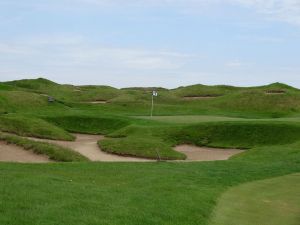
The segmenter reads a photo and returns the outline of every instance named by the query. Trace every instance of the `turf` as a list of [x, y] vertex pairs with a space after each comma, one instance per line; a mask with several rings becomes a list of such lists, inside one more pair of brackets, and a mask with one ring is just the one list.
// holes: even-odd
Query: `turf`
[[4, 141], [8, 144], [14, 144], [19, 146], [25, 149], [33, 152], [37, 154], [40, 154], [48, 156], [50, 160], [61, 162], [78, 162], [89, 161], [87, 158], [76, 152], [71, 150], [72, 149], [65, 148], [57, 145], [45, 143], [43, 142], [35, 141], [20, 137], [12, 135], [4, 134], [0, 132], [0, 140]]
[[61, 140], [74, 140], [74, 137], [64, 130], [45, 121], [39, 118], [15, 114], [6, 115], [0, 116], [0, 130], [3, 131], [20, 135], [21, 136], [28, 136], [41, 138]]
[[300, 221], [300, 192], [299, 194], [300, 186], [300, 174], [293, 174], [291, 175], [243, 184], [236, 187], [231, 188], [223, 194], [219, 201], [215, 210], [214, 211], [214, 215], [209, 225], [245, 225], [262, 224], [283, 225], [281, 224], [290, 225], [298, 225]]
[[[84, 86], [62, 85], [43, 79], [7, 82], [0, 84], [0, 124], [3, 130], [26, 136], [42, 136], [53, 139], [65, 139], [72, 138], [68, 132], [72, 132], [107, 135], [107, 139], [98, 143], [107, 152], [151, 158], [157, 158], [157, 151], [164, 159], [182, 159], [186, 156], [172, 150], [173, 146], [184, 143], [202, 146], [247, 148], [244, 152], [224, 162], [180, 163], [176, 162], [156, 163], [93, 163], [89, 162], [61, 163], [40, 165], [5, 163], [0, 163], [0, 224], [10, 225], [21, 224], [27, 225], [86, 224], [133, 225], [137, 224], [208, 225], [212, 218], [214, 209], [223, 193], [233, 187], [249, 182], [300, 172], [300, 90], [280, 83], [257, 87], [239, 87], [194, 85], [171, 90], [160, 88], [159, 95], [155, 100], [154, 117], [149, 119], [152, 88], [134, 88], [120, 89], [104, 86]], [[4, 139], [40, 153], [53, 152], [53, 145], [33, 142], [17, 137]], [[79, 156], [72, 156], [68, 161], [86, 161]], [[105, 100], [108, 104], [90, 104], [86, 102]], [[215, 98], [185, 99], [186, 96], [193, 97], [213, 96]], [[48, 102], [48, 95], [53, 96], [56, 101]], [[56, 149], [54, 154], [60, 153], [61, 149]], [[261, 191], [262, 195], [268, 193]]]
[[[263, 152], [268, 150], [263, 148], [256, 154], [263, 154], [264, 161], [247, 161], [249, 152], [238, 158], [223, 162], [187, 163], [91, 163], [42, 165], [0, 164], [0, 172], [1, 180], [0, 187], [1, 193], [0, 198], [1, 224], [22, 224], [26, 225], [41, 224], [72, 224], [76, 225], [87, 224], [121, 225], [153, 224], [197, 225], [208, 224], [217, 201], [224, 191], [233, 186], [251, 181], [279, 176], [300, 171], [300, 154], [299, 150], [291, 156], [292, 149], [287, 146], [283, 146], [276, 151], [284, 151], [284, 155], [266, 157]], [[18, 190], [22, 185], [22, 193]]]

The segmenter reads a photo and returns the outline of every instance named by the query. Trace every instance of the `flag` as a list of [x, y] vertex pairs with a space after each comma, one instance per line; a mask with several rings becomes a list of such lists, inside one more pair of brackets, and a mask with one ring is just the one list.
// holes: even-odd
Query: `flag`
[[153, 91], [152, 93], [152, 97], [153, 96], [157, 97], [158, 95], [157, 91]]

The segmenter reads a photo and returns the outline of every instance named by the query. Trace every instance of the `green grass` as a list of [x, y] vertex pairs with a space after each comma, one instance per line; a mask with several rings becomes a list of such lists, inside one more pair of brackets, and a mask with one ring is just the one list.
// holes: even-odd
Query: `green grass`
[[268, 225], [298, 225], [300, 221], [300, 175], [299, 173], [290, 175], [259, 181], [244, 184], [231, 188], [223, 194], [219, 200], [210, 225], [251, 225], [255, 224]]
[[97, 142], [102, 150], [107, 152], [116, 154], [120, 155], [140, 157], [145, 158], [156, 159], [159, 157], [166, 160], [185, 159], [186, 157], [184, 154], [174, 151], [171, 146], [168, 145], [158, 139], [150, 138], [144, 137], [146, 138], [136, 137], [132, 137], [128, 138], [107, 139]]
[[[242, 156], [232, 160], [221, 162], [187, 163], [89, 163], [69, 164], [29, 165], [5, 163], [0, 163], [0, 175], [1, 179], [0, 186], [1, 193], [0, 198], [0, 208], [1, 214], [0, 223], [10, 225], [14, 224], [33, 225], [40, 224], [47, 225], [66, 224], [81, 225], [85, 224], [118, 225], [128, 224], [132, 225], [149, 224], [163, 225], [167, 224], [178, 225], [207, 225], [220, 196], [231, 187], [247, 182], [300, 172], [300, 153], [299, 148], [291, 148], [287, 145], [275, 150], [285, 154], [266, 156], [263, 152], [268, 150], [262, 149], [256, 153], [264, 155], [264, 161], [248, 161], [247, 159], [251, 154], [251, 150]], [[289, 153], [296, 151], [292, 157]]]
[[20, 135], [21, 136], [28, 136], [41, 138], [61, 140], [74, 140], [74, 137], [64, 130], [56, 126], [41, 119], [22, 115], [16, 114], [10, 114], [6, 115], [0, 116], [0, 130], [3, 131]]
[[109, 117], [84, 116], [78, 116], [75, 115], [71, 116], [63, 116], [49, 117], [45, 117], [44, 119], [50, 122], [71, 132], [83, 133], [94, 134], [107, 134], [111, 132], [122, 128], [130, 124], [127, 120], [119, 118]]
[[150, 116], [138, 116], [134, 118], [138, 118], [143, 119], [154, 121], [157, 121], [165, 123], [182, 124], [191, 124], [207, 122], [217, 122], [236, 121], [259, 121], [264, 122], [262, 121], [271, 122], [300, 122], [300, 118], [298, 117], [291, 117], [271, 118], [262, 118], [258, 119], [252, 118], [234, 117], [222, 116], [202, 115], [180, 115], [178, 116], [155, 116], [151, 118]]
[[184, 124], [206, 122], [215, 122], [234, 121], [244, 121], [244, 120], [248, 121], [252, 119], [239, 118], [231, 117], [219, 116], [199, 115], [185, 115], [183, 116], [155, 116], [151, 118], [148, 115], [147, 117], [145, 116], [135, 117], [138, 118], [147, 119], [167, 123]]
[[201, 123], [199, 124], [186, 126], [172, 130], [168, 133], [168, 138], [177, 144], [186, 143], [202, 146], [204, 146], [234, 148], [252, 148], [257, 146], [280, 145], [293, 143], [299, 140], [300, 134], [300, 126], [292, 123], [262, 122], [251, 122], [235, 122]]
[[[41, 165], [0, 163], [0, 224], [11, 225], [19, 224], [26, 225], [86, 224], [117, 225], [153, 225], [208, 225], [218, 202], [223, 193], [233, 187], [249, 182], [300, 172], [300, 91], [292, 87], [277, 83], [265, 86], [246, 88], [241, 87], [195, 85], [172, 90], [160, 89], [159, 95], [155, 100], [154, 116], [153, 120], [148, 119], [150, 112], [151, 88], [140, 88], [118, 89], [105, 86], [84, 86], [62, 85], [43, 79], [10, 82], [0, 84], [0, 124], [6, 129], [19, 134], [32, 136], [41, 135], [64, 140], [69, 137], [66, 131], [93, 134], [105, 134], [108, 138], [98, 143], [105, 151], [141, 157], [156, 158], [156, 149], [164, 159], [183, 159], [185, 156], [171, 149], [177, 144], [186, 143], [202, 146], [248, 148], [243, 153], [235, 156], [227, 161], [192, 163], [167, 162], [163, 163], [61, 163]], [[70, 156], [70, 151], [65, 152], [60, 147], [12, 136], [3, 138], [3, 139], [39, 153], [52, 154], [53, 159], [64, 161], [87, 161], [83, 156]], [[183, 100], [183, 96], [219, 96], [211, 99]], [[81, 103], [96, 100], [105, 100], [110, 103], [96, 105]], [[57, 101], [51, 104], [41, 93], [54, 96]], [[267, 196], [264, 189], [260, 194]]]
[[0, 133], [0, 140], [5, 142], [9, 144], [14, 144], [19, 146], [27, 150], [33, 151], [34, 153], [48, 156], [51, 160], [62, 162], [79, 162], [88, 161], [88, 159], [80, 154], [69, 149], [57, 145], [41, 142], [35, 141], [20, 137], [17, 136]]
[[[173, 90], [163, 89], [159, 89], [159, 95], [155, 100], [155, 104], [154, 115], [212, 115], [236, 117], [261, 118], [276, 118], [284, 116], [300, 115], [300, 91], [292, 87], [282, 84], [277, 83], [266, 86], [246, 88], [226, 86], [214, 86], [196, 85], [185, 87], [181, 87]], [[19, 99], [23, 99], [21, 103], [29, 112], [32, 104], [24, 104], [30, 102], [30, 98], [40, 98], [40, 100], [31, 101], [33, 104], [39, 102], [38, 107], [46, 111], [51, 107], [47, 102], [47, 98], [37, 94], [42, 93], [54, 96], [58, 101], [56, 107], [60, 107], [66, 110], [73, 110], [67, 108], [71, 103], [76, 103], [100, 100], [105, 100], [111, 103], [93, 106], [87, 106], [86, 104], [76, 105], [76, 108], [84, 108], [99, 113], [117, 114], [141, 116], [149, 115], [150, 111], [151, 93], [151, 88], [116, 89], [108, 86], [82, 86], [62, 85], [43, 79], [37, 79], [33, 80], [24, 80], [2, 83], [2, 86], [10, 87], [12, 91], [3, 91], [0, 94], [0, 103], [2, 98], [7, 99], [6, 94], [19, 97], [9, 100], [7, 108], [8, 112], [17, 111], [21, 108], [14, 104]], [[220, 96], [221, 97], [203, 100], [195, 100], [187, 101], [181, 98], [184, 96], [212, 96]], [[266, 94], [273, 91], [282, 91], [282, 94]]]
[[150, 125], [134, 125], [128, 126], [109, 134], [110, 139], [98, 141], [101, 149], [108, 152], [123, 155], [127, 155], [157, 159], [157, 150], [162, 155], [164, 159], [185, 159], [184, 155], [180, 154], [173, 150], [173, 146], [181, 144], [191, 144], [199, 146], [203, 146], [227, 148], [236, 148], [247, 149], [260, 146], [280, 145], [291, 144], [300, 140], [300, 125], [287, 122], [281, 122], [239, 121], [235, 122], [207, 122], [189, 125], [168, 125], [164, 124]]

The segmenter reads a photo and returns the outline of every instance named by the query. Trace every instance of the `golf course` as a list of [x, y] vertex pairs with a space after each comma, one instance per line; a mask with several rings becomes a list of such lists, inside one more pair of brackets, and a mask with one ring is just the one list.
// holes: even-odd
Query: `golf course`
[[[197, 85], [179, 87], [174, 89], [133, 87], [119, 89], [108, 86], [59, 84], [43, 78], [0, 82], [0, 224], [7, 225], [188, 225], [300, 225], [300, 89], [280, 83], [254, 87], [215, 86]], [[153, 111], [150, 117], [153, 97]], [[157, 96], [153, 96], [153, 91], [157, 91]]]

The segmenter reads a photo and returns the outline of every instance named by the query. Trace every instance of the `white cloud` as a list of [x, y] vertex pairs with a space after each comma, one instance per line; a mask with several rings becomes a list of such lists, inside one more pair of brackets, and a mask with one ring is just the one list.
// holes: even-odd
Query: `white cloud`
[[233, 61], [228, 62], [224, 65], [227, 67], [233, 68], [237, 68], [243, 66], [243, 63], [238, 60], [235, 60]]
[[286, 22], [295, 24], [300, 25], [300, 1], [298, 0], [228, 0], [233, 3], [238, 4], [240, 4], [244, 6], [253, 8], [259, 13], [267, 17], [268, 19], [272, 19]]
[[17, 59], [24, 58], [24, 61], [35, 61], [45, 66], [85, 66], [111, 69], [112, 70], [119, 68], [141, 70], [151, 70], [155, 69], [160, 70], [164, 70], [177, 69], [184, 65], [184, 62], [192, 56], [178, 52], [162, 50], [154, 50], [131, 48], [108, 47], [100, 44], [90, 42], [81, 37], [70, 35], [57, 35], [44, 37], [40, 36], [7, 42], [2, 42], [0, 45], [0, 54], [5, 55], [5, 58], [0, 57], [2, 61], [8, 58]]
[[63, 0], [41, 1], [30, 0], [22, 2], [15, 0], [0, 0], [0, 8], [12, 7], [32, 9], [53, 10], [57, 10], [61, 9], [66, 10], [75, 9], [85, 9], [89, 8], [94, 9], [105, 9], [108, 7], [117, 7], [121, 8], [128, 7], [142, 7], [146, 8], [157, 7], [166, 7], [170, 10], [177, 10], [181, 12], [191, 12], [202, 11], [204, 6], [210, 7], [212, 11], [215, 7], [226, 5], [234, 5], [251, 8], [261, 15], [268, 19], [276, 20], [290, 23], [300, 25], [300, 0], [125, 0]]

